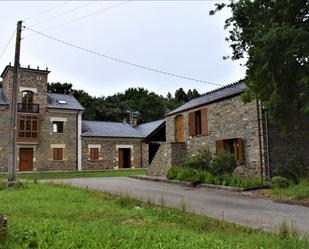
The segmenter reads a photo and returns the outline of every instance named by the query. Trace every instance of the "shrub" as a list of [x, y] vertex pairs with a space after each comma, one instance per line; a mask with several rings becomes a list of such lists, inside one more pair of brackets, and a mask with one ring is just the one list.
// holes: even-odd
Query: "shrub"
[[210, 166], [210, 172], [215, 175], [222, 175], [227, 173], [228, 174], [232, 174], [236, 166], [236, 162], [234, 157], [232, 154], [223, 152], [216, 155], [213, 159]]
[[210, 166], [210, 164], [212, 160], [212, 154], [208, 147], [207, 146], [203, 146], [199, 151], [198, 156], [199, 157], [201, 162], [202, 162], [200, 169], [208, 169]]
[[190, 168], [180, 168], [177, 174], [177, 180], [184, 181], [188, 181], [193, 183], [194, 184], [200, 183], [201, 180], [199, 174], [197, 170]]
[[204, 170], [208, 169], [210, 165], [212, 159], [212, 155], [208, 147], [204, 146], [205, 147], [202, 147], [196, 155], [193, 155], [186, 158], [181, 165], [182, 167], [189, 168]]
[[215, 179], [215, 177], [210, 172], [206, 171], [200, 171], [200, 174], [201, 182], [207, 184], [213, 184]]
[[166, 175], [167, 179], [172, 180], [176, 179], [177, 177], [178, 171], [180, 170], [179, 167], [174, 166], [170, 166], [172, 167], [168, 170]]
[[271, 178], [272, 189], [273, 188], [287, 188], [289, 186], [289, 182], [288, 179], [287, 179], [284, 177], [279, 176], [275, 176]]
[[186, 158], [185, 159], [181, 165], [181, 167], [185, 168], [200, 169], [203, 167], [203, 163], [200, 157], [196, 155], [191, 155], [193, 156], [190, 156]]
[[292, 181], [297, 184], [304, 178], [304, 179], [309, 178], [309, 163], [305, 163], [305, 161], [301, 159], [295, 159], [291, 160], [287, 163], [282, 165], [279, 167], [277, 167], [276, 173], [280, 176], [284, 177]]

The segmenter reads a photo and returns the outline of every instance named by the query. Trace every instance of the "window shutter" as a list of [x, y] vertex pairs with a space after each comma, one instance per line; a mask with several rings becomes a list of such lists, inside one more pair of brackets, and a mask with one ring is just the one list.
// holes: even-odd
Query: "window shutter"
[[201, 108], [201, 123], [202, 135], [208, 135], [208, 112], [207, 108], [203, 108], [202, 110]]
[[223, 151], [224, 151], [224, 144], [223, 140], [217, 140], [216, 143], [216, 152], [217, 154]]
[[244, 152], [243, 139], [241, 138], [237, 138], [237, 160], [239, 164], [243, 164], [244, 162]]
[[195, 112], [190, 112], [189, 115], [189, 134], [190, 136], [194, 136], [195, 134]]

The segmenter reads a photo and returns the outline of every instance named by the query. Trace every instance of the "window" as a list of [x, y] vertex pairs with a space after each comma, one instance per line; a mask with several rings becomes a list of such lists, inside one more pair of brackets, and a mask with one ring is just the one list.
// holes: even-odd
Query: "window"
[[56, 161], [62, 161], [63, 159], [63, 148], [53, 148], [53, 160]]
[[18, 137], [21, 138], [37, 138], [38, 134], [38, 116], [34, 115], [19, 115], [18, 118]]
[[243, 164], [244, 162], [244, 153], [243, 140], [240, 138], [234, 138], [230, 139], [220, 140], [216, 141], [216, 152], [218, 153], [222, 152], [226, 152], [234, 155], [235, 161], [236, 159], [237, 164]]
[[201, 133], [201, 111], [199, 110], [200, 111], [195, 111], [195, 135], [200, 135]]
[[59, 121], [53, 121], [53, 133], [63, 133], [63, 122]]
[[99, 160], [99, 148], [90, 148], [90, 160], [93, 161]]
[[29, 91], [23, 91], [22, 94], [22, 104], [26, 106], [32, 105], [33, 103], [33, 99], [34, 95], [33, 92]]
[[208, 121], [207, 108], [203, 108], [203, 109], [192, 112], [189, 113], [189, 134], [190, 136], [203, 135], [207, 135], [208, 133]]

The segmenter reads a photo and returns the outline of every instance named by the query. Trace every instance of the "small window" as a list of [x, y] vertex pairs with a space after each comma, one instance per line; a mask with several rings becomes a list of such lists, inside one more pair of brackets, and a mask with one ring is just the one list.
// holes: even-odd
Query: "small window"
[[90, 148], [90, 160], [93, 161], [99, 160], [99, 148]]
[[63, 122], [58, 121], [54, 121], [53, 124], [53, 133], [63, 133]]
[[59, 104], [67, 104], [67, 101], [63, 100], [57, 100]]
[[200, 135], [201, 133], [201, 111], [199, 110], [197, 111], [195, 111], [195, 135]]
[[62, 161], [63, 159], [63, 148], [53, 148], [53, 160], [56, 161]]

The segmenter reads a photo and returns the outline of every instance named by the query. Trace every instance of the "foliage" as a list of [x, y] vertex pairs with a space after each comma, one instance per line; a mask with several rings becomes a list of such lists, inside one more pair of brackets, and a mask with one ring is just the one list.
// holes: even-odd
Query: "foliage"
[[140, 113], [139, 118], [140, 123], [148, 122], [164, 118], [163, 117], [166, 112], [173, 110], [185, 102], [200, 95], [199, 94], [196, 89], [189, 90], [187, 94], [184, 92], [182, 88], [176, 90], [174, 98], [170, 92], [166, 98], [153, 92], [150, 92], [143, 88], [129, 88], [123, 93], [117, 93], [111, 96], [105, 97], [104, 96], [98, 97], [93, 97], [83, 90], [74, 90], [72, 83], [61, 83], [57, 82], [55, 83], [50, 83], [46, 86], [49, 92], [58, 93], [72, 94], [81, 104], [85, 108], [85, 112], [83, 114], [83, 119], [87, 120], [116, 121], [121, 122], [125, 119], [128, 120], [129, 116], [128, 111], [137, 111]]
[[277, 174], [281, 176], [285, 177], [290, 180], [297, 184], [298, 183], [302, 180], [300, 179], [308, 179], [309, 177], [309, 163], [304, 161], [305, 160], [298, 159], [294, 159], [296, 160], [291, 160], [287, 162], [289, 163], [284, 164], [277, 168]]
[[234, 170], [236, 167], [236, 162], [234, 157], [232, 154], [224, 152], [219, 152], [221, 153], [216, 154], [211, 162], [210, 167], [210, 172], [215, 175], [222, 175], [226, 173], [231, 174], [232, 174]]
[[309, 180], [301, 180], [299, 184], [291, 184], [286, 188], [278, 188], [270, 189], [265, 191], [265, 194], [271, 196], [276, 196], [292, 198], [298, 199], [300, 200], [309, 198]]
[[178, 171], [179, 173], [180, 168], [175, 166], [171, 166], [168, 170], [166, 175], [167, 179], [171, 180], [175, 180], [177, 177]]
[[272, 189], [273, 188], [286, 188], [288, 187], [290, 183], [289, 184], [289, 180], [284, 177], [279, 176], [275, 176], [271, 178]]
[[185, 167], [197, 169], [209, 169], [212, 158], [212, 155], [208, 147], [203, 145], [196, 155], [193, 155], [186, 158], [181, 165], [183, 167]]
[[177, 173], [177, 177], [176, 179], [180, 181], [186, 181], [190, 182], [194, 184], [196, 184], [200, 183], [201, 180], [199, 174], [197, 170], [190, 168], [180, 168]]
[[283, 121], [288, 125], [288, 118], [294, 110], [300, 110], [309, 112], [309, 57], [308, 0], [280, 1], [258, 0], [241, 0], [239, 1], [232, 1], [228, 4], [217, 4], [216, 10], [210, 12], [211, 15], [225, 7], [231, 8], [232, 16], [225, 21], [225, 28], [229, 30], [229, 37], [225, 38], [229, 42], [233, 52], [232, 59], [236, 60], [248, 58], [245, 63], [246, 69], [246, 83], [248, 90], [243, 98], [248, 101], [256, 98], [262, 101], [263, 105], [268, 109], [272, 117]]
[[214, 184], [215, 178], [210, 172], [206, 171], [200, 171], [200, 174], [201, 182], [205, 184]]
[[86, 249], [122, 248], [128, 249], [132, 248], [141, 249], [156, 248], [177, 249], [187, 248], [224, 249], [236, 249], [245, 248], [256, 249], [265, 248], [290, 249], [294, 248], [303, 249], [308, 248], [308, 243], [297, 238], [290, 237], [285, 240], [274, 234], [266, 233], [200, 215], [193, 214], [172, 208], [165, 208], [132, 200], [128, 196], [120, 197], [94, 191], [84, 190], [64, 186], [39, 185], [30, 185], [28, 189], [22, 189], [17, 191], [9, 189], [0, 192], [1, 203], [0, 208], [0, 213], [5, 212], [10, 224], [9, 235], [9, 243], [4, 249], [30, 248], [51, 249], [62, 248], [71, 249], [75, 248]]

